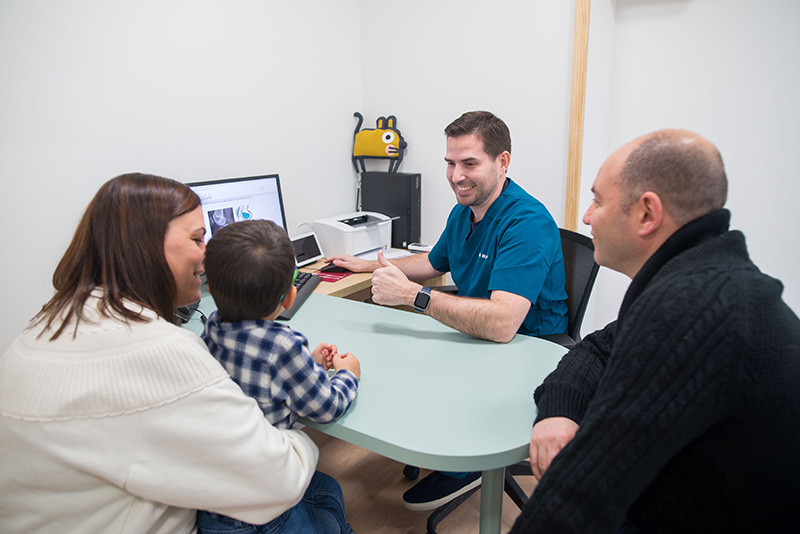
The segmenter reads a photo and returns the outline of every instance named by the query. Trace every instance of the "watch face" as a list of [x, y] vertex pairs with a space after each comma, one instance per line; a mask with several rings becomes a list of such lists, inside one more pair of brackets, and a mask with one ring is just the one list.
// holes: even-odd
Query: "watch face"
[[414, 302], [414, 307], [419, 310], [422, 311], [426, 310], [430, 301], [430, 295], [421, 291], [416, 295]]

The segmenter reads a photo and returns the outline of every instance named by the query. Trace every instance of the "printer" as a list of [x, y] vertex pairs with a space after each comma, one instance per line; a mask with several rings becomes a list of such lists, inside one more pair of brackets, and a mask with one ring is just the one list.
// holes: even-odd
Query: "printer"
[[360, 211], [323, 219], [312, 221], [313, 229], [319, 239], [323, 251], [327, 257], [338, 255], [357, 255], [378, 249], [385, 249], [391, 246], [391, 228], [392, 220], [389, 216], [374, 212]]

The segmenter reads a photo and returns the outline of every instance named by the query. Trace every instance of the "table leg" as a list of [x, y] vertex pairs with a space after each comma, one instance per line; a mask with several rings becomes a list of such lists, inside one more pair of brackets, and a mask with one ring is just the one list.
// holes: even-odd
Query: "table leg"
[[482, 472], [481, 491], [480, 518], [480, 534], [499, 534], [501, 529], [502, 502], [503, 496], [504, 474], [504, 468], [501, 468]]

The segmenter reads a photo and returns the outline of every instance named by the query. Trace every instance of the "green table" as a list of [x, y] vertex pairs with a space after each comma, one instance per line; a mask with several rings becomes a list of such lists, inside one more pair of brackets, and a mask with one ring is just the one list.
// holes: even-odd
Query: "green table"
[[[424, 315], [314, 293], [288, 324], [308, 337], [311, 348], [322, 342], [337, 344], [339, 352], [352, 352], [361, 360], [362, 374], [357, 398], [344, 416], [334, 423], [320, 424], [301, 419], [305, 425], [405, 464], [445, 471], [483, 471], [480, 530], [483, 534], [500, 533], [504, 467], [527, 458], [530, 433], [536, 410], [532, 397], [533, 391], [555, 367], [566, 350], [560, 346], [540, 339], [518, 335], [508, 344], [498, 344], [474, 338], [447, 327]], [[205, 295], [199, 309], [207, 314], [215, 308], [211, 297]], [[197, 332], [203, 327], [195, 317], [185, 326]]]

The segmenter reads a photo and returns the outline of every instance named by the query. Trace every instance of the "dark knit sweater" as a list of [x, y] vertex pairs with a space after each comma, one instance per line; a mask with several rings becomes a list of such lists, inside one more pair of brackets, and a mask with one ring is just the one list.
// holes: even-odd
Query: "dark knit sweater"
[[619, 532], [623, 524], [626, 532], [800, 532], [800, 321], [781, 299], [782, 283], [761, 273], [750, 260], [742, 233], [728, 230], [730, 212], [721, 210], [692, 221], [669, 238], [638, 272], [624, 298], [617, 321], [587, 337], [568, 353], [535, 393], [539, 419], [555, 416], [570, 417], [581, 425], [574, 439], [557, 455], [512, 529], [512, 533]]

